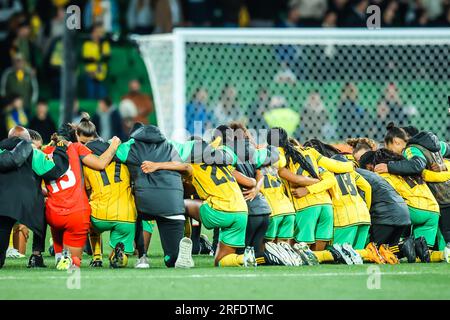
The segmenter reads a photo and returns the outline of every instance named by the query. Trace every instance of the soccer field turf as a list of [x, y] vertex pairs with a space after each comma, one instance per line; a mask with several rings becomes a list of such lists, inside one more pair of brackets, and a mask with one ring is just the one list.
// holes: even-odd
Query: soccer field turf
[[150, 258], [151, 268], [146, 270], [133, 269], [135, 258], [130, 259], [128, 269], [109, 269], [106, 255], [104, 259], [104, 267], [100, 269], [87, 268], [90, 258], [85, 256], [83, 262], [84, 267], [80, 271], [80, 289], [68, 289], [67, 284], [69, 274], [65, 271], [54, 270], [54, 257], [46, 257], [47, 269], [26, 269], [27, 259], [14, 260], [7, 259], [5, 267], [0, 270], [0, 299], [270, 299], [450, 299], [450, 265], [445, 263], [425, 264], [404, 264], [393, 266], [387, 265], [379, 266], [380, 276], [380, 289], [368, 289], [368, 282], [374, 265], [370, 264], [357, 266], [329, 265], [294, 267], [270, 267], [262, 266], [255, 268], [213, 268], [213, 258], [208, 256], [194, 257], [196, 267], [189, 270], [164, 268], [158, 235], [155, 231], [150, 250]]

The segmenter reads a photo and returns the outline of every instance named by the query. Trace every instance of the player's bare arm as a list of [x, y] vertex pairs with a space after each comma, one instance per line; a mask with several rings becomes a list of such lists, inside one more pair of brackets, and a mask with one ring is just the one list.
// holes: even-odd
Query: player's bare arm
[[109, 164], [112, 160], [121, 141], [118, 137], [114, 137], [111, 139], [111, 143], [107, 150], [104, 153], [98, 157], [92, 154], [85, 156], [82, 160], [83, 164], [90, 168], [94, 170], [104, 170]]
[[295, 174], [293, 173], [288, 169], [284, 167], [278, 170], [278, 173], [281, 178], [286, 180], [293, 184], [298, 186], [303, 187], [309, 186], [319, 182], [320, 180], [318, 179], [304, 176]]

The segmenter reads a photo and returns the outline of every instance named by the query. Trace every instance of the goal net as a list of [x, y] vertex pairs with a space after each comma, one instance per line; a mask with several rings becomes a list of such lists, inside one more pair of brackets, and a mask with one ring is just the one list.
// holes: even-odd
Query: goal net
[[435, 132], [439, 137], [449, 139], [450, 123], [448, 99], [450, 92], [450, 30], [440, 29], [385, 29], [379, 30], [333, 29], [243, 29], [176, 29], [172, 34], [135, 37], [147, 67], [153, 91], [159, 126], [169, 138], [184, 139], [191, 135], [201, 135], [218, 125], [240, 120], [260, 135], [259, 140], [264, 141], [264, 129], [280, 125], [301, 141], [316, 138], [329, 142], [338, 142], [350, 137], [367, 136], [381, 142], [387, 124], [392, 121], [401, 126], [412, 125]]

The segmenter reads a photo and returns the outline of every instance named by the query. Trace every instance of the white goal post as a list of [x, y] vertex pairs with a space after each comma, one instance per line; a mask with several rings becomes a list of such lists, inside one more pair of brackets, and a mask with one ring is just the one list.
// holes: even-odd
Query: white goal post
[[298, 119], [292, 119], [291, 132], [302, 140], [318, 138], [330, 141], [341, 141], [347, 137], [365, 135], [380, 140], [387, 121], [395, 121], [402, 125], [412, 124], [422, 129], [433, 129], [439, 135], [448, 137], [449, 120], [447, 98], [450, 94], [450, 29], [433, 28], [425, 29], [232, 29], [180, 29], [163, 35], [134, 36], [148, 71], [157, 114], [158, 124], [167, 137], [182, 140], [193, 133], [189, 123], [191, 117], [206, 122], [205, 129], [234, 120], [243, 120], [250, 127], [268, 127], [274, 119], [269, 111], [281, 108], [290, 108], [298, 114]]

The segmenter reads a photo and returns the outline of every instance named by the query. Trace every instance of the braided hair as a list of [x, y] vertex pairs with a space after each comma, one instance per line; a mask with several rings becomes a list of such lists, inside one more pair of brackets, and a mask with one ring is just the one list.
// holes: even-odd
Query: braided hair
[[335, 155], [341, 153], [339, 150], [331, 145], [327, 144], [323, 142], [318, 139], [310, 139], [304, 143], [304, 146], [313, 148], [323, 155], [330, 158]]
[[291, 161], [300, 165], [303, 169], [307, 171], [312, 178], [320, 179], [315, 169], [312, 164], [307, 161], [305, 157], [301, 154], [289, 140], [288, 134], [283, 128], [279, 127], [274, 127], [268, 131], [267, 136], [267, 143], [270, 145], [283, 148], [286, 156], [286, 159], [288, 163]]

